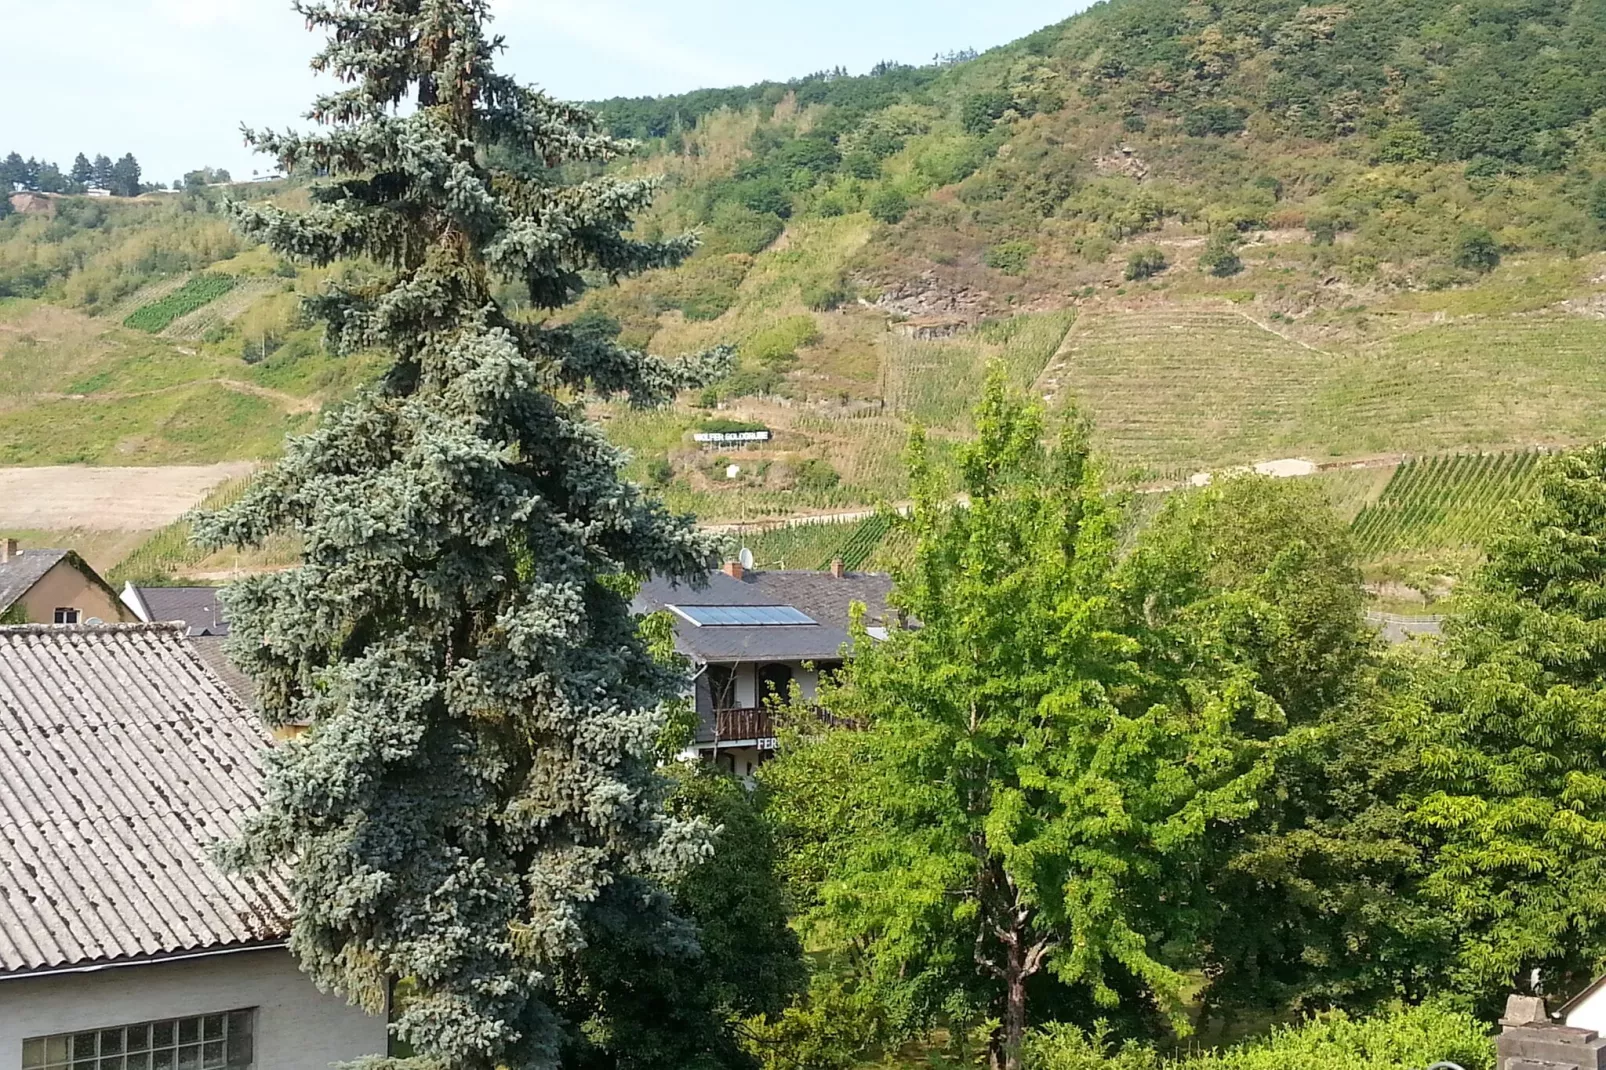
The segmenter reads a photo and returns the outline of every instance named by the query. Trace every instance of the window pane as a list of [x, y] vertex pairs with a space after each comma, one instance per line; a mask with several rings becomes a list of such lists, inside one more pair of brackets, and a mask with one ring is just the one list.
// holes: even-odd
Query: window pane
[[249, 1033], [239, 1034], [231, 1034], [227, 1042], [226, 1065], [233, 1070], [250, 1067], [253, 1060], [253, 1040]]
[[192, 1043], [199, 1040], [200, 1018], [181, 1019], [178, 1023], [178, 1040], [180, 1044]]
[[224, 1015], [208, 1015], [204, 1020], [204, 1038], [208, 1040], [221, 1039], [223, 1035], [223, 1027]]
[[148, 1050], [149, 1046], [150, 1024], [142, 1024], [126, 1028], [126, 1050], [130, 1052], [138, 1052]]
[[181, 1046], [178, 1050], [177, 1066], [179, 1070], [200, 1070], [200, 1055], [201, 1049], [199, 1044]]
[[224, 1045], [222, 1041], [211, 1041], [204, 1044], [203, 1049], [203, 1066], [209, 1070], [220, 1070], [224, 1065]]
[[152, 1062], [153, 1070], [174, 1070], [175, 1062], [175, 1051], [171, 1048], [164, 1050], [159, 1050], [154, 1053]]
[[175, 1023], [171, 1021], [152, 1023], [152, 1039], [153, 1047], [172, 1047], [175, 1042]]
[[37, 1070], [45, 1065], [46, 1043], [44, 1038], [28, 1039], [23, 1042], [22, 1064], [23, 1070]]
[[149, 1051], [127, 1055], [126, 1070], [149, 1070], [151, 1057]]
[[124, 1059], [120, 1054], [115, 1056], [105, 1056], [101, 1057], [98, 1063], [98, 1070], [125, 1070]]
[[122, 1029], [101, 1030], [100, 1039], [100, 1052], [103, 1056], [119, 1054], [123, 1051], [123, 1041], [124, 1037]]
[[60, 1064], [67, 1061], [69, 1050], [69, 1037], [64, 1035], [46, 1038], [46, 1058], [48, 1064]]
[[246, 1010], [233, 1012], [228, 1016], [228, 1036], [232, 1039], [238, 1037], [251, 1035], [253, 1023], [253, 1011]]
[[97, 1034], [93, 1032], [76, 1034], [72, 1036], [72, 1057], [74, 1061], [87, 1060], [93, 1059], [96, 1054], [96, 1044]]

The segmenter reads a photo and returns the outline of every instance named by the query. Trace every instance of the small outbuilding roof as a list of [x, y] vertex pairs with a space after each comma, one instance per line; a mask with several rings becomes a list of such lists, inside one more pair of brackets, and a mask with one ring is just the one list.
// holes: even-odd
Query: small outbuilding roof
[[142, 620], [152, 622], [181, 622], [186, 625], [190, 636], [227, 636], [229, 632], [228, 620], [218, 601], [218, 588], [210, 586], [136, 586], [130, 583], [125, 588], [122, 599]]
[[176, 625], [137, 624], [72, 627], [29, 625], [0, 628], [0, 975], [135, 962], [205, 950], [241, 949], [281, 941], [287, 932], [292, 903], [281, 881], [227, 876], [211, 859], [212, 844], [237, 835], [243, 817], [261, 804], [261, 753], [271, 742], [252, 714], [216, 677]]

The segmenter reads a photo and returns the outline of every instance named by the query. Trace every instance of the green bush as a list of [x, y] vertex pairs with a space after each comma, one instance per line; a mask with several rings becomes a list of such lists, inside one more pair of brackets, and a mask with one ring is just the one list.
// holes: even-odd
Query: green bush
[[1129, 256], [1125, 270], [1125, 278], [1129, 280], [1139, 280], [1149, 278], [1163, 271], [1168, 265], [1165, 255], [1158, 247], [1147, 246], [1136, 250]]
[[1415, 119], [1406, 118], [1396, 120], [1385, 127], [1374, 143], [1372, 155], [1373, 162], [1405, 164], [1431, 159], [1434, 154], [1431, 140], [1423, 131], [1419, 123]]
[[665, 487], [672, 481], [674, 474], [673, 466], [666, 456], [657, 456], [648, 461], [646, 467], [646, 475], [648, 483], [657, 487]]
[[983, 256], [986, 265], [1007, 275], [1023, 275], [1031, 257], [1035, 252], [1035, 246], [1030, 242], [1019, 240], [1001, 242], [987, 249]]
[[812, 345], [820, 339], [820, 331], [812, 316], [797, 315], [787, 317], [761, 330], [741, 346], [741, 354], [767, 366], [779, 368], [789, 365], [795, 358], [797, 349]]
[[1200, 269], [1216, 277], [1228, 277], [1236, 274], [1242, 270], [1242, 263], [1235, 250], [1235, 235], [1225, 230], [1212, 235], [1200, 257], [1199, 263]]
[[784, 221], [774, 212], [757, 211], [747, 205], [726, 202], [715, 210], [703, 235], [704, 255], [730, 253], [755, 254], [769, 246], [784, 230]]
[[1244, 129], [1245, 125], [1246, 113], [1243, 109], [1222, 104], [1208, 104], [1195, 109], [1186, 115], [1183, 122], [1184, 131], [1191, 136], [1220, 135], [1232, 134]]
[[901, 221], [908, 212], [910, 205], [907, 197], [895, 187], [883, 186], [870, 197], [866, 207], [872, 218], [886, 224], [895, 224]]
[[838, 281], [830, 284], [815, 283], [805, 284], [801, 290], [801, 298], [805, 306], [814, 311], [831, 311], [848, 302], [852, 298], [845, 283]]
[[807, 458], [795, 463], [792, 467], [795, 484], [798, 489], [810, 492], [823, 492], [837, 486], [840, 481], [840, 475], [827, 460], [820, 458]]
[[783, 382], [783, 376], [775, 369], [764, 367], [744, 367], [732, 372], [719, 386], [720, 395], [728, 397], [761, 396], [776, 393]]
[[1142, 132], [1146, 130], [1146, 120], [1142, 115], [1136, 114], [1129, 114], [1123, 118], [1122, 125], [1123, 129], [1128, 132]]
[[1011, 95], [1007, 90], [995, 89], [971, 94], [961, 102], [960, 113], [961, 124], [968, 133], [979, 135], [989, 131], [997, 119], [1001, 118], [1013, 103]]
[[1498, 244], [1488, 229], [1481, 226], [1469, 226], [1462, 229], [1456, 237], [1453, 253], [1453, 262], [1458, 267], [1483, 273], [1492, 270], [1500, 261], [1500, 252]]
[[1451, 1061], [1469, 1070], [1493, 1070], [1494, 1048], [1483, 1028], [1472, 1016], [1435, 1008], [1419, 1007], [1357, 1020], [1336, 1012], [1226, 1050], [1167, 1059], [1147, 1048], [1131, 1044], [1113, 1051], [1105, 1031], [1088, 1034], [1069, 1024], [1055, 1024], [1030, 1034], [1023, 1054], [1026, 1070], [1333, 1070], [1420, 1070], [1438, 1061]]

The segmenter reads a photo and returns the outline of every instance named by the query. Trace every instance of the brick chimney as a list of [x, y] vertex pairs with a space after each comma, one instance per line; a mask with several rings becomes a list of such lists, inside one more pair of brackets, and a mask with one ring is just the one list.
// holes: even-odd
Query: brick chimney
[[17, 557], [20, 553], [18, 540], [14, 538], [6, 538], [0, 544], [0, 564], [6, 563]]
[[830, 567], [831, 574], [839, 580], [843, 577], [845, 572], [843, 558], [837, 557], [832, 559]]
[[736, 560], [727, 560], [723, 566], [723, 572], [734, 579], [741, 580], [744, 574], [744, 569], [741, 563]]

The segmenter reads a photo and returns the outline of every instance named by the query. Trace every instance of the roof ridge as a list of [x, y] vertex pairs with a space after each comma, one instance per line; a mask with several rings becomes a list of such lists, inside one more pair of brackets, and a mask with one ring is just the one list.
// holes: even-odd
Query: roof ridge
[[37, 634], [60, 635], [118, 633], [171, 633], [183, 637], [187, 627], [181, 622], [104, 622], [99, 624], [82, 623], [74, 625], [41, 624], [33, 623], [10, 625], [0, 625], [0, 637], [15, 634]]

